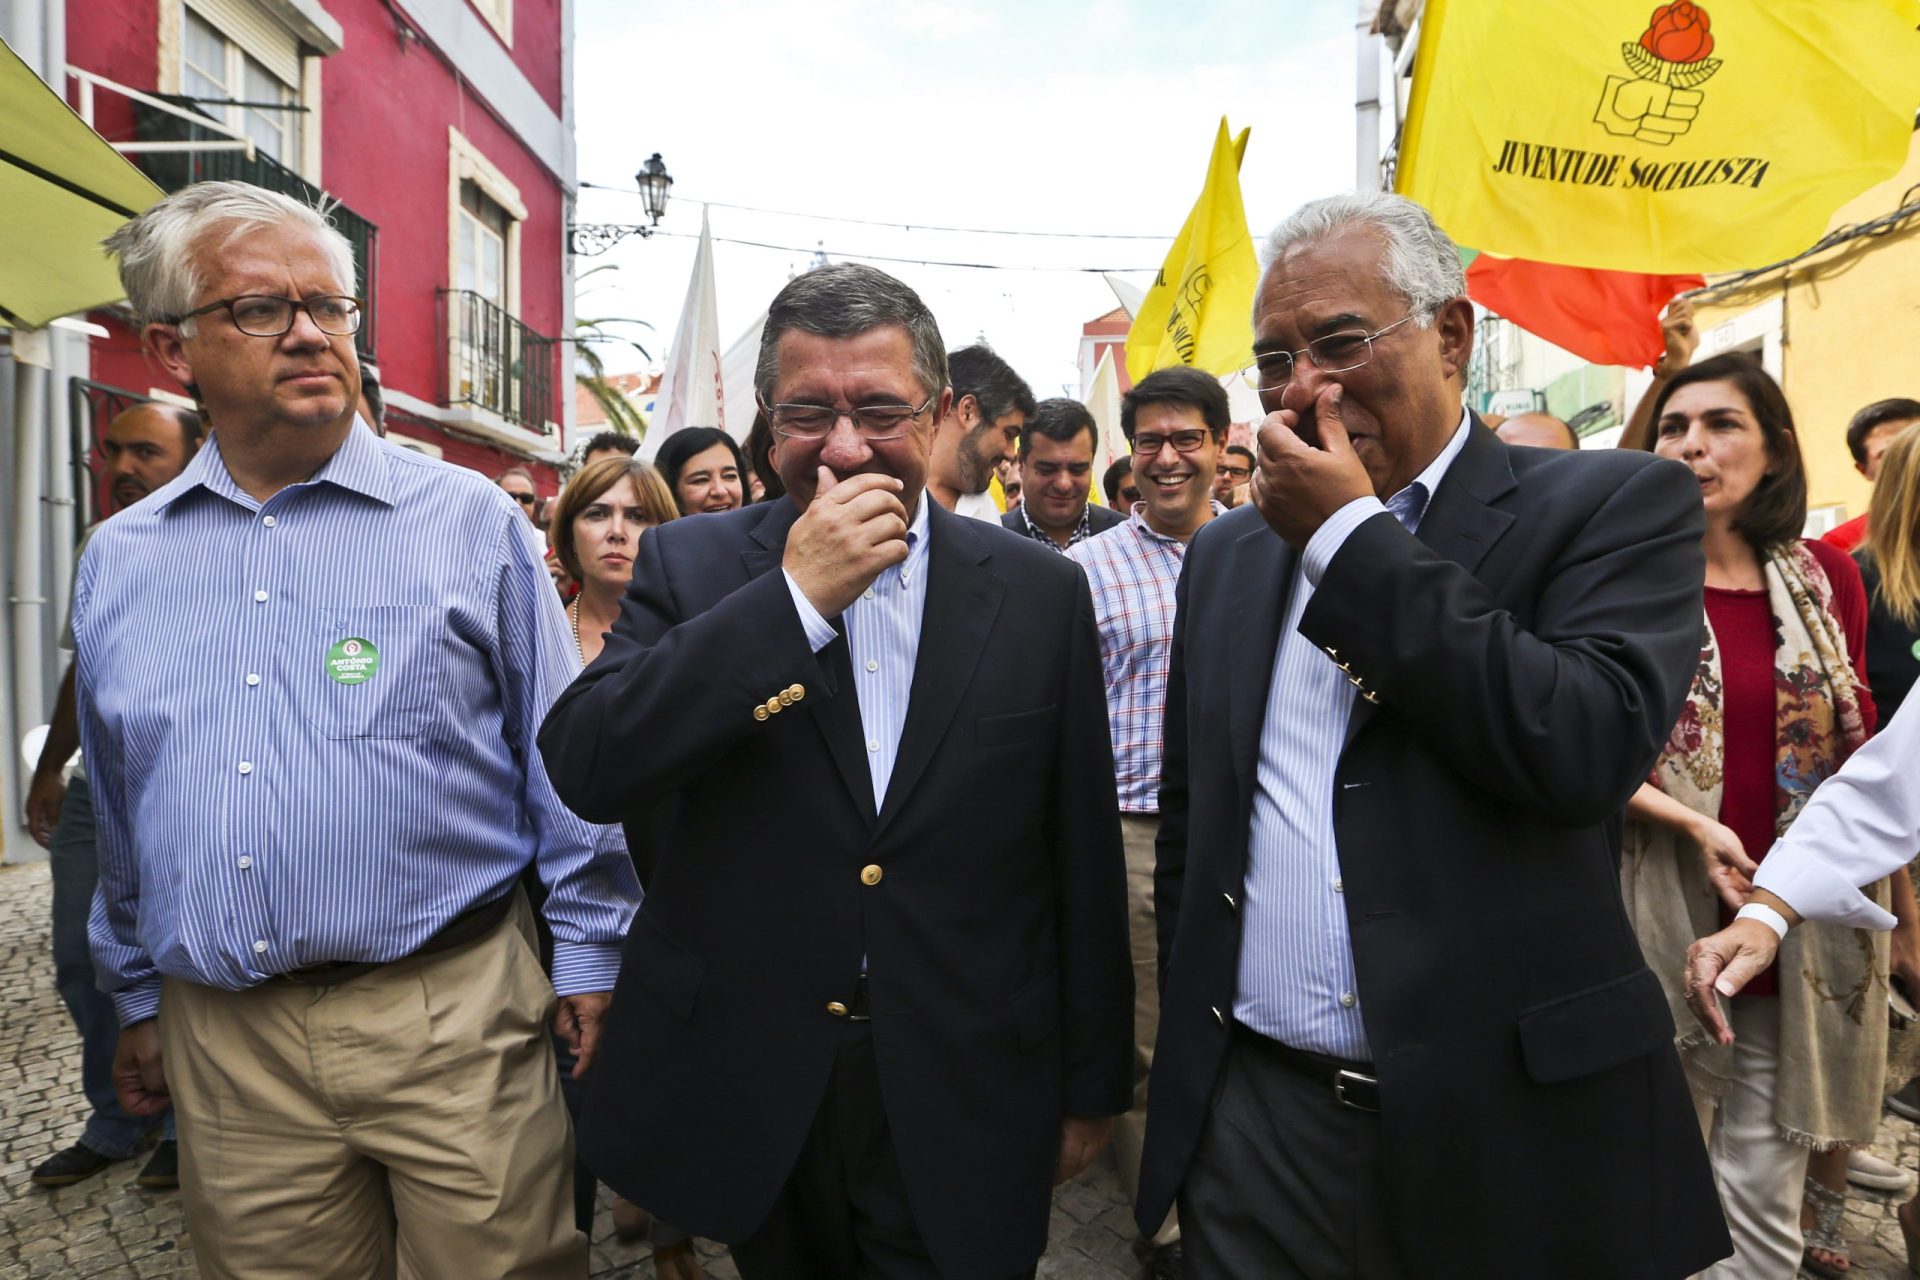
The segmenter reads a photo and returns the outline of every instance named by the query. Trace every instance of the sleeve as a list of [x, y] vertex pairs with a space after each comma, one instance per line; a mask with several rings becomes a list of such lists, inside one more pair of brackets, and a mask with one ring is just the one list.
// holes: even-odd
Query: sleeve
[[591, 821], [616, 822], [638, 814], [701, 774], [724, 765], [732, 750], [760, 727], [753, 709], [793, 684], [802, 684], [808, 698], [836, 695], [831, 666], [816, 655], [783, 573], [764, 572], [700, 613], [686, 617], [672, 585], [667, 547], [689, 546], [689, 560], [703, 550], [694, 539], [715, 533], [691, 520], [683, 531], [674, 524], [660, 526], [640, 538], [632, 583], [600, 656], [556, 702], [539, 735], [539, 747], [567, 805]]
[[1754, 886], [1776, 894], [1808, 920], [1886, 931], [1894, 926], [1894, 918], [1859, 891], [1904, 866], [1920, 848], [1920, 774], [1911, 765], [1920, 755], [1920, 711], [1911, 700], [1834, 775], [1820, 786], [1789, 830], [1761, 862]]
[[[1389, 514], [1375, 515], [1353, 530], [1331, 561], [1299, 624], [1307, 640], [1338, 652], [1357, 678], [1468, 779], [1492, 795], [1558, 825], [1596, 825], [1615, 815], [1643, 779], [1680, 713], [1697, 660], [1704, 564], [1700, 543], [1705, 523], [1695, 484], [1683, 466], [1647, 459], [1622, 476], [1619, 463], [1573, 471], [1585, 484], [1566, 482], [1534, 499], [1561, 508], [1584, 501], [1596, 506], [1582, 518], [1557, 508], [1507, 536], [1542, 537], [1539, 526], [1560, 530], [1557, 548], [1525, 548], [1521, 554], [1545, 556], [1524, 624], [1475, 574], [1426, 547]], [[1581, 726], [1577, 745], [1566, 736], [1569, 723]]]
[[523, 765], [522, 804], [536, 844], [535, 865], [548, 893], [542, 911], [554, 934], [552, 981], [559, 996], [611, 990], [619, 969], [620, 947], [642, 893], [619, 828], [593, 826], [566, 809], [555, 792], [534, 738], [543, 718], [578, 666], [569, 652], [571, 634], [537, 547], [513, 526], [524, 521], [514, 512], [501, 529], [498, 625], [492, 664], [501, 693], [506, 735]]
[[1056, 745], [1054, 800], [1047, 843], [1054, 851], [1063, 1019], [1064, 1111], [1080, 1118], [1119, 1115], [1131, 1108], [1134, 992], [1127, 915], [1125, 864], [1116, 800], [1117, 788], [1107, 726], [1107, 708], [1091, 596], [1084, 575], [1077, 572], [1065, 675], [1065, 708]]
[[1376, 497], [1369, 495], [1349, 502], [1326, 520], [1310, 539], [1302, 554], [1302, 572], [1309, 584], [1317, 588], [1331, 560], [1355, 529], [1372, 517], [1387, 513], [1387, 507]]
[[1807, 544], [1827, 575], [1833, 594], [1834, 608], [1846, 642], [1850, 664], [1855, 675], [1865, 728], [1870, 735], [1877, 727], [1877, 709], [1869, 683], [1867, 645], [1869, 618], [1868, 596], [1861, 570], [1851, 556], [1825, 542], [1808, 540]]
[[117, 739], [106, 731], [96, 712], [93, 683], [84, 654], [77, 646], [86, 633], [87, 615], [98, 558], [83, 556], [76, 576], [68, 624], [76, 641], [76, 711], [96, 819], [95, 845], [99, 876], [88, 919], [88, 934], [98, 988], [110, 995], [122, 1027], [156, 1017], [160, 998], [161, 976], [139, 933], [140, 871], [137, 851], [128, 838], [130, 827], [124, 800], [123, 765]]

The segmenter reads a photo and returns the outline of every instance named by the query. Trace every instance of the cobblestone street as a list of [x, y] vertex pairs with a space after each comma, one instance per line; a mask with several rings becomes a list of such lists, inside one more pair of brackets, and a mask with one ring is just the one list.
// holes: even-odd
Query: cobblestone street
[[[194, 1276], [193, 1251], [183, 1227], [177, 1194], [145, 1192], [133, 1184], [142, 1159], [124, 1162], [77, 1186], [50, 1192], [34, 1188], [27, 1178], [33, 1166], [77, 1135], [84, 1114], [78, 1091], [79, 1045], [54, 989], [46, 934], [50, 889], [46, 862], [0, 867], [0, 1073], [0, 1280]], [[1133, 1251], [1130, 1215], [1110, 1157], [1056, 1195], [1049, 1250], [1039, 1269], [1041, 1280], [1121, 1280], [1143, 1274]], [[1896, 1197], [1852, 1190], [1847, 1233], [1853, 1244], [1853, 1275], [1863, 1280], [1894, 1280], [1905, 1275], [1904, 1252], [1894, 1210]], [[646, 1244], [624, 1244], [613, 1237], [604, 1189], [591, 1252], [594, 1280], [647, 1280], [653, 1275]], [[1887, 1115], [1875, 1151], [1911, 1170], [1920, 1159], [1920, 1127]], [[703, 1264], [713, 1280], [738, 1280], [722, 1246], [700, 1242]]]
[[[145, 1153], [74, 1187], [51, 1191], [35, 1188], [28, 1179], [33, 1166], [77, 1136], [85, 1113], [79, 1090], [79, 1042], [54, 987], [47, 931], [50, 896], [48, 865], [42, 862], [0, 866], [0, 1254], [0, 1280], [68, 1280], [196, 1276], [192, 1247], [184, 1229], [177, 1193], [144, 1191], [134, 1184]], [[1045, 1280], [1118, 1280], [1141, 1273], [1132, 1251], [1130, 1214], [1110, 1158], [1056, 1195], [1050, 1249], [1038, 1273]], [[594, 1232], [591, 1275], [597, 1280], [647, 1280], [654, 1275], [645, 1243], [630, 1245], [614, 1239], [604, 1190]], [[703, 1264], [712, 1280], [738, 1280], [723, 1246], [700, 1242]]]

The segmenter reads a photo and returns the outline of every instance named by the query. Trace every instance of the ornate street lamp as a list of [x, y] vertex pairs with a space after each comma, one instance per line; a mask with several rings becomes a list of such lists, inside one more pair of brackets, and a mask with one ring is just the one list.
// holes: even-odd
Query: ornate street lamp
[[603, 253], [630, 235], [650, 238], [665, 212], [670, 190], [674, 180], [667, 171], [660, 154], [652, 154], [634, 177], [650, 220], [649, 224], [571, 224], [568, 229], [568, 252], [577, 256], [593, 256]]

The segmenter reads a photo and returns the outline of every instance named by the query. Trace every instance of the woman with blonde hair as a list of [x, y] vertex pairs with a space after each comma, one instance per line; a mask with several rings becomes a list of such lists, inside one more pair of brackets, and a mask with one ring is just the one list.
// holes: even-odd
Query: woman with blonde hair
[[1884, 454], [1870, 502], [1867, 537], [1855, 554], [1869, 597], [1867, 652], [1868, 677], [1883, 720], [1890, 719], [1920, 676], [1920, 426], [1910, 426], [1898, 436]]

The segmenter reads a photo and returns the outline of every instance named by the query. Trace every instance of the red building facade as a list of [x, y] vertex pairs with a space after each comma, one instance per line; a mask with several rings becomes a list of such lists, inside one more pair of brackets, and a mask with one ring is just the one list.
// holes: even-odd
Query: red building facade
[[[571, 268], [565, 242], [576, 183], [571, 112], [571, 0], [68, 0], [69, 99], [110, 142], [141, 144], [127, 154], [168, 190], [202, 178], [237, 177], [308, 199], [321, 193], [338, 202], [334, 220], [354, 243], [368, 316], [359, 341], [362, 363], [378, 368], [390, 435], [488, 475], [529, 463], [548, 493], [571, 437]], [[139, 350], [138, 338], [115, 313], [93, 314], [110, 335], [91, 344], [92, 381], [144, 395], [180, 391]]]

